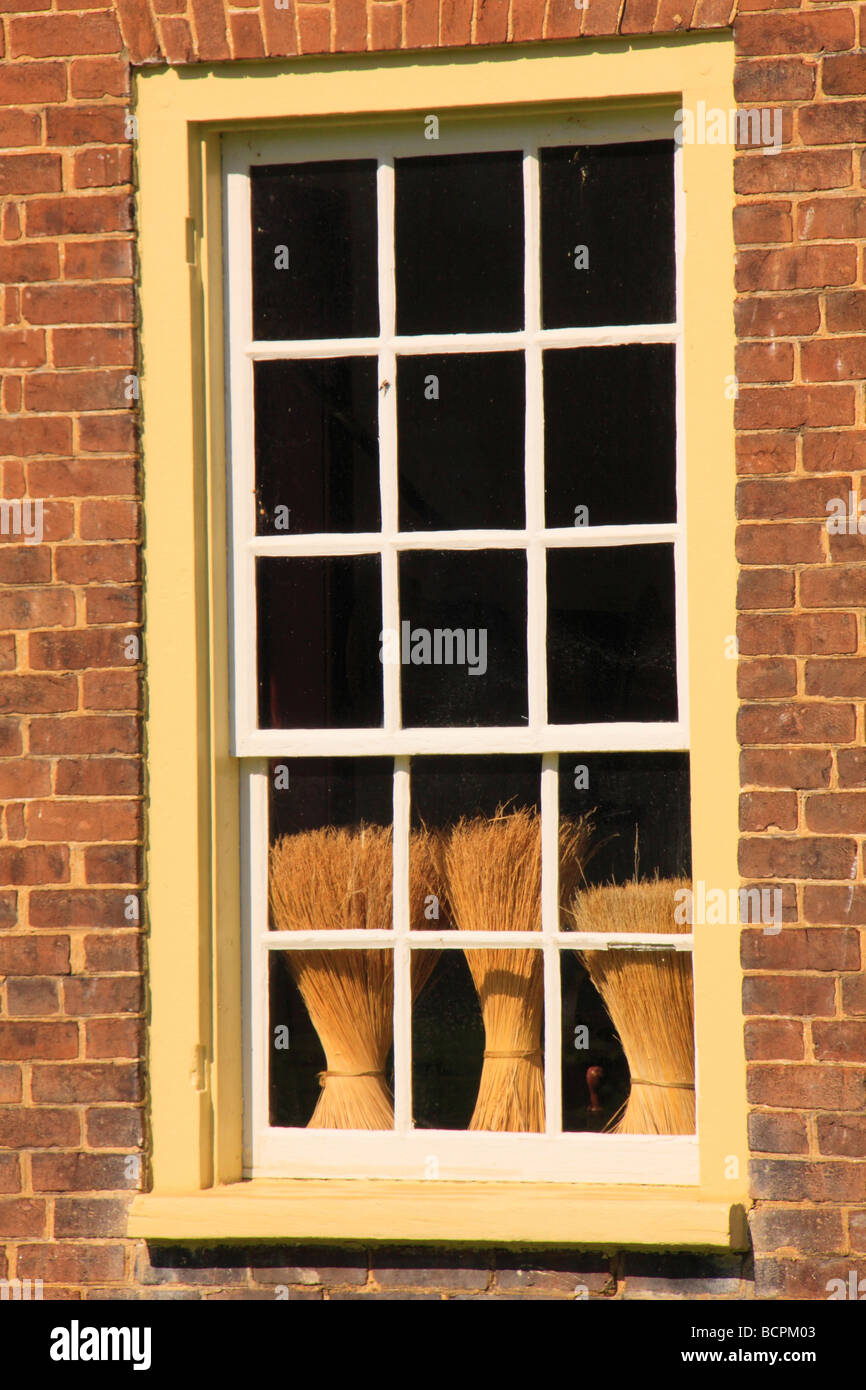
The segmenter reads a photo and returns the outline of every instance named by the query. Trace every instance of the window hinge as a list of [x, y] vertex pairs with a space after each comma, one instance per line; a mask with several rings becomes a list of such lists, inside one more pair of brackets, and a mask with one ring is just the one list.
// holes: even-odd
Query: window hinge
[[186, 260], [189, 265], [196, 265], [198, 258], [198, 230], [195, 221], [192, 217], [188, 217], [185, 222], [186, 240]]
[[204, 1044], [196, 1044], [192, 1050], [190, 1077], [196, 1091], [203, 1092], [208, 1089], [208, 1071], [207, 1050]]

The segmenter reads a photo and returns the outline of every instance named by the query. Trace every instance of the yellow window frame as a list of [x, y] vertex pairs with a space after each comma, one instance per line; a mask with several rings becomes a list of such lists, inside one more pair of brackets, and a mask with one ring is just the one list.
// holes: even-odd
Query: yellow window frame
[[[745, 1060], [740, 1009], [739, 930], [694, 924], [700, 1180], [696, 1187], [386, 1180], [242, 1180], [243, 1087], [238, 765], [230, 754], [223, 330], [223, 224], [220, 137], [224, 131], [316, 119], [479, 111], [519, 115], [521, 107], [570, 103], [733, 107], [733, 43], [727, 33], [696, 36], [449, 52], [353, 56], [311, 61], [142, 70], [136, 77], [148, 691], [146, 738], [149, 798], [146, 907], [151, 1014], [148, 1034], [153, 1188], [133, 1199], [128, 1233], [152, 1239], [372, 1239], [744, 1248], [747, 1195]], [[693, 869], [695, 881], [726, 888], [737, 883], [736, 662], [726, 659], [735, 622], [733, 423], [729, 384], [733, 371], [733, 150], [727, 145], [683, 146], [687, 222], [684, 291]]]

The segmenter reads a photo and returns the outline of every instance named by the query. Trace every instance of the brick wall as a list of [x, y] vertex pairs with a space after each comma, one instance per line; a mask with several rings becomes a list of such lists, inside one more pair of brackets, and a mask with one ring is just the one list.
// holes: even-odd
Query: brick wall
[[[124, 1239], [127, 1193], [138, 1185], [143, 1123], [141, 939], [129, 899], [140, 886], [141, 768], [137, 585], [138, 481], [132, 372], [136, 358], [131, 146], [125, 124], [133, 65], [669, 32], [732, 23], [729, 0], [591, 0], [579, 11], [567, 0], [293, 0], [115, 0], [0, 0], [0, 465], [5, 499], [43, 499], [42, 543], [0, 536], [0, 1275], [44, 1279], [46, 1297], [273, 1297], [278, 1284], [292, 1297], [568, 1297], [581, 1285], [591, 1297], [747, 1297], [753, 1287], [749, 1257], [390, 1252], [146, 1248]], [[738, 101], [784, 109], [785, 150], [774, 158], [744, 151], [737, 159], [738, 423], [743, 879], [784, 886], [787, 924], [779, 936], [743, 933], [744, 1005], [752, 1109], [754, 1286], [762, 1296], [826, 1298], [826, 1280], [866, 1269], [866, 978], [861, 970], [861, 930], [866, 924], [866, 632], [866, 539], [826, 531], [826, 501], [860, 491], [866, 445], [863, 379], [866, 374], [866, 154], [866, 59], [861, 6], [742, 0], [735, 26]]]

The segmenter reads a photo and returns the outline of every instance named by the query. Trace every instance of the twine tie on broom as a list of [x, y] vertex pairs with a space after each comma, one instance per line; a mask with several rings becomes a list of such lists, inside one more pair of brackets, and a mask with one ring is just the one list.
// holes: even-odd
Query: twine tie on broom
[[540, 1058], [542, 1054], [541, 1048], [529, 1050], [484, 1050], [483, 1055], [483, 1059], [523, 1059]]
[[684, 1081], [653, 1080], [631, 1076], [630, 1081], [631, 1086], [640, 1085], [679, 1089], [695, 1091], [695, 1083]]

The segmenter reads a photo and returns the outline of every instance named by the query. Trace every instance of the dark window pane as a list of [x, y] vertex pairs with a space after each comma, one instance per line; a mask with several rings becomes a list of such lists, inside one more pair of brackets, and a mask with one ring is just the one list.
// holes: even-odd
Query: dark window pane
[[270, 951], [268, 961], [269, 989], [269, 1123], [278, 1127], [305, 1127], [312, 1116], [321, 1093], [318, 1075], [327, 1065], [324, 1051], [294, 979], [287, 954]]
[[670, 721], [677, 719], [674, 558], [672, 546], [656, 544], [548, 551], [548, 715], [550, 723], [633, 721]]
[[456, 950], [446, 950], [439, 955], [429, 979], [431, 952], [413, 952], [413, 993], [415, 997], [412, 1034], [413, 1108], [416, 1129], [467, 1129], [475, 1107], [483, 1062], [484, 1030], [477, 993], [464, 953]]
[[524, 415], [525, 373], [522, 353], [493, 353], [489, 354], [450, 354], [400, 358], [398, 366], [398, 444], [401, 529], [518, 528], [524, 526]]
[[672, 140], [551, 148], [541, 151], [541, 225], [543, 326], [547, 328], [669, 322], [675, 319], [674, 148]]
[[[575, 952], [563, 951], [560, 955], [561, 974], [562, 1060], [562, 1125], [565, 1132], [584, 1131], [601, 1132], [611, 1123], [628, 1097], [630, 1088], [630, 1073], [622, 1046], [603, 1002]], [[588, 1081], [587, 1074], [590, 1067], [595, 1069]]]
[[378, 448], [377, 360], [344, 358], [335, 360], [255, 362], [256, 533], [377, 531], [380, 527]]
[[551, 527], [669, 522], [676, 521], [676, 433], [675, 346], [663, 344], [588, 348], [548, 351], [543, 354], [544, 388], [546, 522]]
[[559, 762], [559, 795], [560, 815], [570, 820], [591, 813], [595, 828], [595, 852], [584, 867], [587, 886], [626, 882], [637, 877], [641, 879], [691, 877], [690, 792], [689, 754], [668, 751], [624, 753], [562, 753]]
[[518, 330], [524, 323], [523, 278], [524, 273], [522, 159], [520, 152], [493, 153], [399, 159], [395, 163], [395, 210], [397, 329], [399, 334]]
[[470, 552], [404, 552], [400, 557], [401, 634], [395, 634], [391, 658], [401, 662], [402, 722], [404, 727], [519, 725], [527, 721], [526, 602], [526, 559], [523, 551], [478, 551]]
[[393, 793], [393, 761], [386, 758], [276, 758], [270, 763], [269, 802], [270, 842], [285, 834], [293, 834], [324, 827], [359, 828], [361, 824], [390, 825], [392, 821]]
[[374, 335], [378, 334], [376, 164], [370, 160], [251, 167], [253, 254], [253, 322], [255, 339], [301, 339]]
[[257, 565], [259, 723], [262, 728], [333, 728], [381, 726], [383, 717], [382, 670], [380, 659], [381, 601], [380, 561], [377, 555], [327, 558], [258, 558]]

